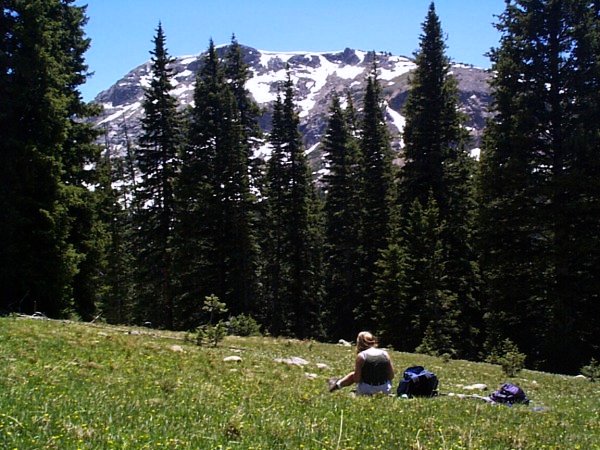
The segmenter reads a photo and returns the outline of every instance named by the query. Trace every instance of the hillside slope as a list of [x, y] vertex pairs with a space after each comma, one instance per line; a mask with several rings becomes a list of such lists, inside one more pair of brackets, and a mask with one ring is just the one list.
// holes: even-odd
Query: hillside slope
[[[580, 379], [525, 370], [511, 381], [522, 386], [533, 401], [529, 406], [506, 407], [449, 394], [486, 394], [506, 379], [498, 366], [462, 361], [449, 361], [422, 355], [390, 352], [397, 371], [395, 385], [404, 366], [422, 364], [439, 375], [441, 396], [429, 399], [401, 399], [394, 397], [355, 397], [349, 388], [331, 394], [326, 391], [326, 379], [347, 372], [355, 357], [354, 348], [316, 342], [260, 337], [228, 337], [216, 348], [197, 347], [185, 334], [146, 329], [10, 317], [0, 319], [0, 448], [37, 449], [236, 449], [411, 449], [438, 448], [467, 449], [598, 449], [600, 440], [599, 384]], [[489, 389], [480, 392], [466, 389], [474, 383], [485, 383]], [[295, 364], [280, 362], [293, 357], [302, 358]], [[237, 361], [223, 360], [232, 355]]]

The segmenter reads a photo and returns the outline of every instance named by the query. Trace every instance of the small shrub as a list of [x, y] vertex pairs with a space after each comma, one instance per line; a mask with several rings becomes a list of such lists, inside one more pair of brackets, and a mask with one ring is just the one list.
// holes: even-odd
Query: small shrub
[[456, 353], [452, 345], [449, 337], [444, 334], [440, 329], [436, 330], [434, 326], [430, 325], [426, 330], [422, 342], [415, 350], [416, 352], [432, 356], [440, 356], [445, 354], [451, 357]]
[[209, 345], [215, 347], [223, 340], [227, 333], [227, 323], [224, 321], [220, 321], [213, 325], [211, 324], [206, 324], [201, 326], [197, 329], [196, 340], [197, 345], [201, 346], [205, 345]]
[[435, 336], [432, 328], [428, 327], [425, 332], [423, 339], [419, 346], [414, 350], [418, 353], [424, 354], [432, 356], [437, 356], [439, 355], [437, 347], [436, 336]]
[[515, 377], [524, 367], [526, 355], [520, 352], [516, 344], [515, 344], [509, 339], [505, 339], [504, 341], [492, 350], [491, 354], [486, 359], [486, 361], [493, 364], [499, 364], [502, 368], [503, 372], [509, 377]]
[[213, 324], [216, 315], [223, 314], [227, 312], [226, 304], [220, 301], [218, 297], [214, 295], [206, 296], [202, 309], [209, 313], [209, 323], [202, 325], [197, 329], [196, 336], [196, 341], [197, 345], [209, 345], [216, 347], [219, 342], [223, 340], [227, 333], [227, 327], [228, 323], [222, 320], [217, 321], [217, 323]]
[[240, 314], [240, 315], [229, 318], [229, 334], [239, 336], [245, 337], [250, 336], [260, 336], [261, 334], [260, 326], [255, 319], [248, 315]]
[[596, 380], [600, 379], [600, 363], [594, 359], [593, 357], [588, 365], [584, 366], [580, 369], [581, 374], [589, 378], [591, 382], [595, 382]]

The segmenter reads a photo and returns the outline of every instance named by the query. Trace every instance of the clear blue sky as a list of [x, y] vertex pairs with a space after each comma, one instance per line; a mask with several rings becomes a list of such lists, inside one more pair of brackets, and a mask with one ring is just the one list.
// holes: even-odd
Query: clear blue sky
[[[87, 14], [89, 21], [85, 29], [87, 36], [91, 38], [91, 48], [86, 54], [86, 61], [93, 75], [81, 89], [85, 101], [91, 100], [101, 91], [108, 88], [132, 69], [148, 60], [157, 23], [161, 21], [166, 35], [168, 52], [173, 56], [194, 55], [206, 50], [210, 37], [217, 45], [228, 43], [234, 32], [241, 44], [264, 50], [279, 51], [338, 51], [347, 47], [363, 50], [388, 51], [395, 55], [411, 56], [418, 48], [422, 25], [431, 0], [76, 0], [78, 5], [88, 5]], [[435, 5], [447, 38], [447, 54], [453, 61], [468, 63], [487, 68], [490, 64], [484, 54], [497, 45], [499, 36], [493, 25], [497, 20], [496, 16], [504, 10], [505, 0], [436, 0]]]

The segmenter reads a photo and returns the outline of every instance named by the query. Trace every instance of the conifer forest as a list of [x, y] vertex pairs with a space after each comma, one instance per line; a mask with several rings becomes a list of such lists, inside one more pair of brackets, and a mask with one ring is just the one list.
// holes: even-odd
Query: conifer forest
[[[103, 129], [94, 128], [88, 119], [100, 113], [99, 106], [84, 102], [78, 89], [88, 76], [85, 54], [92, 43], [85, 35], [86, 9], [69, 0], [2, 0], [0, 35], [0, 314], [41, 312], [51, 318], [73, 318], [190, 331], [213, 319], [203, 306], [206, 297], [215, 296], [227, 306], [226, 316], [252, 318], [270, 335], [326, 341], [352, 340], [361, 329], [373, 330], [385, 345], [398, 350], [480, 361], [510, 345], [526, 355], [527, 368], [574, 374], [593, 358], [600, 360], [600, 3], [596, 0], [508, 0], [504, 11], [495, 21], [501, 40], [490, 52], [493, 113], [486, 126], [479, 160], [470, 156], [469, 135], [458, 107], [457, 84], [451, 73], [442, 23], [432, 2], [424, 19], [406, 104], [401, 155], [394, 154], [382, 109], [382, 91], [375, 57], [363, 99], [356, 100], [342, 91], [332, 97], [323, 146], [328, 172], [318, 180], [311, 171], [302, 144], [292, 78], [282, 82], [274, 105], [270, 133], [262, 132], [258, 124], [260, 110], [245, 86], [250, 76], [235, 36], [224, 57], [219, 57], [211, 40], [196, 75], [193, 106], [181, 109], [170, 92], [173, 88], [166, 30], [159, 23], [148, 46], [151, 57], [151, 79], [145, 90], [141, 136], [119, 156], [102, 144]], [[270, 158], [256, 157], [258, 147], [269, 143]]]

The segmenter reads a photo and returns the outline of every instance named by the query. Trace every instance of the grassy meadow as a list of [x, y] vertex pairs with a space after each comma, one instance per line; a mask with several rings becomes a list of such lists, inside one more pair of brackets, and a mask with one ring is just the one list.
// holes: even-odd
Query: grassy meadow
[[[199, 347], [185, 339], [185, 334], [134, 328], [9, 317], [0, 319], [0, 449], [10, 449], [368, 449], [600, 449], [600, 384], [577, 378], [524, 370], [512, 381], [522, 386], [531, 400], [530, 406], [491, 405], [477, 399], [445, 395], [430, 399], [403, 399], [381, 396], [356, 398], [349, 388], [329, 394], [325, 383], [329, 377], [342, 375], [352, 367], [355, 348], [314, 342], [260, 337], [228, 337], [215, 348]], [[439, 375], [441, 394], [472, 394], [463, 386], [485, 382], [489, 390], [474, 392], [484, 396], [507, 379], [499, 366], [396, 352], [391, 353], [398, 377], [405, 367], [419, 363]], [[309, 363], [300, 367], [275, 360], [301, 357]], [[222, 361], [228, 356], [239, 356], [241, 361]]]

